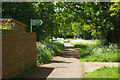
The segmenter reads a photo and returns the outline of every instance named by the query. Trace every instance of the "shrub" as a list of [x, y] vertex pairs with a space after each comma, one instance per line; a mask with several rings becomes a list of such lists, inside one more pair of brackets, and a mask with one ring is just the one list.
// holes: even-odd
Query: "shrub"
[[54, 41], [53, 40], [53, 45], [51, 41], [44, 41], [38, 42], [36, 43], [37, 49], [37, 65], [39, 65], [49, 62], [47, 61], [51, 61], [50, 60], [55, 54], [60, 52], [63, 48], [64, 50], [64, 43], [62, 39], [62, 42], [58, 40]]

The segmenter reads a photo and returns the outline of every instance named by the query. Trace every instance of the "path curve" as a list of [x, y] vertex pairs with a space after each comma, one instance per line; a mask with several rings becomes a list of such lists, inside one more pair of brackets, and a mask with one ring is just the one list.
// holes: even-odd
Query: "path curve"
[[79, 59], [79, 49], [78, 51], [75, 47], [74, 49], [74, 46], [69, 43], [69, 42], [65, 40], [64, 43], [65, 41], [65, 47], [63, 51], [60, 53], [56, 55], [58, 56], [54, 57], [50, 62], [52, 63], [48, 64], [42, 65], [42, 67], [50, 67], [55, 68], [52, 72], [47, 78], [81, 78], [82, 76], [81, 63]]
[[50, 63], [42, 65], [34, 69], [34, 72], [28, 77], [31, 78], [49, 78], [47, 79], [52, 78], [82, 78], [82, 74], [85, 72], [91, 72], [103, 66], [118, 66], [118, 63], [114, 63], [100, 62], [81, 62], [79, 58], [80, 58], [79, 55], [79, 50], [75, 48], [74, 47], [74, 46], [70, 44], [67, 40], [63, 41], [65, 42], [65, 49], [50, 61]]

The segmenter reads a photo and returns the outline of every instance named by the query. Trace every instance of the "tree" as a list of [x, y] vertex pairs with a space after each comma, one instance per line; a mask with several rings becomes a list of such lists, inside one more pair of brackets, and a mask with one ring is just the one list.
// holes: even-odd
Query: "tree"
[[[43, 25], [38, 27], [34, 27], [33, 30], [33, 31], [37, 33], [37, 40], [46, 39], [52, 38], [53, 36], [57, 37], [58, 36], [64, 36], [64, 37], [68, 36], [72, 36], [76, 35], [79, 37], [81, 36], [82, 38], [87, 39], [91, 39], [91, 37], [98, 39], [100, 38], [102, 43], [104, 44], [108, 44], [109, 42], [114, 43], [119, 43], [120, 41], [120, 37], [119, 39], [120, 33], [119, 34], [120, 28], [120, 22], [119, 24], [120, 18], [120, 2], [97, 2], [56, 2], [41, 2], [31, 3], [33, 2], [25, 3], [18, 2], [16, 3], [3, 3], [3, 17], [11, 17], [24, 23], [28, 25], [30, 24], [30, 20], [31, 18], [36, 19], [42, 19], [43, 21]], [[27, 27], [27, 31], [29, 31], [29, 27]]]
[[3, 8], [2, 7], [3, 16], [1, 17], [6, 18], [12, 18], [21, 22], [27, 25], [28, 25], [26, 29], [27, 32], [31, 31], [30, 30], [30, 20], [33, 19], [39, 19], [43, 20], [43, 25], [38, 27], [33, 27], [33, 32], [36, 32], [37, 34], [37, 40], [46, 39], [50, 38], [53, 34], [54, 28], [53, 20], [54, 16], [53, 17], [54, 11], [54, 6], [52, 2], [44, 3], [46, 2], [39, 2], [35, 3], [31, 2], [6, 2], [2, 4]]
[[[116, 18], [115, 16], [113, 21], [113, 17], [111, 15], [110, 6], [114, 4], [115, 3], [109, 2], [106, 3], [105, 1], [104, 3], [100, 2], [93, 2], [89, 3], [83, 2], [78, 3], [72, 2], [60, 2], [62, 3], [57, 3], [57, 7], [59, 7], [59, 9], [62, 9], [58, 11], [58, 13], [62, 13], [62, 16], [67, 19], [66, 15], [65, 17], [64, 14], [67, 10], [68, 12], [65, 14], [67, 15], [72, 19], [68, 19], [75, 23], [79, 23], [81, 24], [80, 26], [82, 26], [84, 31], [90, 31], [92, 35], [93, 34], [94, 35], [95, 34], [97, 39], [98, 38], [100, 37], [97, 35], [100, 35], [101, 39], [101, 41], [103, 44], [107, 42], [107, 43], [111, 42], [114, 43], [112, 42], [118, 43], [116, 42], [118, 41], [114, 41], [117, 40], [117, 39], [115, 39], [114, 36], [113, 36], [113, 40], [114, 38], [115, 40], [113, 41], [111, 41], [107, 38], [112, 36], [109, 35], [107, 34], [110, 33], [111, 29], [114, 29], [114, 33], [116, 33], [114, 35], [116, 34], [120, 34], [118, 33], [119, 29], [118, 27], [117, 30], [115, 26], [118, 26], [119, 24], [119, 22], [116, 23], [115, 20], [117, 19], [118, 22], [120, 18], [119, 18], [117, 13], [117, 15]], [[116, 6], [115, 11], [116, 9], [117, 8], [117, 12], [118, 14], [119, 13], [118, 9], [120, 8], [118, 7], [117, 7]], [[64, 23], [67, 25], [67, 24], [65, 21]], [[75, 27], [79, 28], [79, 26], [77, 26]], [[72, 17], [72, 18], [70, 17], [71, 15]], [[118, 6], [118, 4], [116, 5]], [[63, 6], [64, 4], [64, 8]], [[69, 22], [68, 24], [70, 24]], [[83, 31], [82, 33], [84, 33]], [[116, 37], [118, 37], [117, 35]]]

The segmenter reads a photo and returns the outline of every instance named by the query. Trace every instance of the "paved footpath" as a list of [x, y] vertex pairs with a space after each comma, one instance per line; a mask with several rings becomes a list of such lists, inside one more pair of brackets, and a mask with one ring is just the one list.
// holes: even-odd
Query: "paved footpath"
[[29, 74], [29, 78], [82, 78], [82, 74], [85, 72], [91, 72], [98, 68], [99, 68], [106, 65], [107, 66], [118, 66], [118, 63], [114, 63], [98, 62], [81, 62], [79, 58], [79, 50], [78, 50], [72, 45], [67, 41], [65, 39], [65, 48], [61, 53], [57, 54], [57, 56], [52, 59], [49, 63], [42, 65], [34, 69], [33, 73], [30, 76]]

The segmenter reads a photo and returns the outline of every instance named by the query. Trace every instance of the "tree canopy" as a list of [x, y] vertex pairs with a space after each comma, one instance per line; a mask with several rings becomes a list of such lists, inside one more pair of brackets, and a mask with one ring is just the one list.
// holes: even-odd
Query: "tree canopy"
[[30, 29], [30, 19], [39, 19], [43, 20], [43, 25], [38, 27], [34, 27], [33, 30], [33, 31], [37, 33], [37, 40], [46, 39], [52, 38], [53, 36], [56, 37], [77, 37], [87, 39], [93, 39], [91, 38], [101, 39], [102, 43], [106, 43], [106, 44], [110, 42], [113, 43], [119, 43], [120, 41], [120, 18], [120, 2], [8, 2], [10, 3], [5, 2], [4, 4], [3, 2], [3, 8], [2, 10], [3, 14], [3, 18], [6, 18], [10, 17], [20, 21], [28, 25], [28, 26], [25, 31], [29, 31]]

